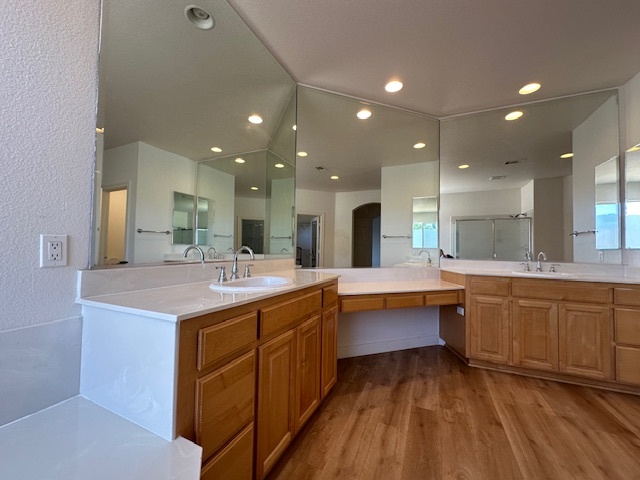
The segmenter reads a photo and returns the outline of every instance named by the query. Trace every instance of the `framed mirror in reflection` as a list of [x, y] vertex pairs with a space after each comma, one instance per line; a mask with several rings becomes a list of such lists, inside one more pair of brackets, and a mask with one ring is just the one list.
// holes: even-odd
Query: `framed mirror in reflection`
[[[132, 264], [155, 263], [178, 259], [188, 245], [197, 244], [219, 256], [237, 248], [236, 219], [245, 213], [236, 211], [248, 202], [233, 173], [206, 165], [244, 156], [263, 155], [260, 171], [252, 172], [261, 177], [262, 212], [251, 211], [251, 217], [265, 219], [265, 230], [276, 229], [279, 235], [292, 237], [293, 179], [295, 175], [295, 136], [296, 86], [283, 69], [228, 4], [223, 0], [204, 0], [198, 4], [215, 19], [214, 29], [200, 30], [184, 14], [185, 5], [172, 2], [125, 2], [118, 0], [103, 1], [95, 194], [92, 264], [103, 265], [116, 254], [108, 254], [103, 241], [115, 227], [102, 220], [107, 213], [102, 193], [125, 188], [127, 199], [120, 215], [123, 219], [122, 249], [117, 252], [118, 260]], [[288, 182], [268, 172], [266, 162], [274, 158], [287, 166]], [[282, 256], [283, 246], [277, 243], [264, 245], [265, 256], [276, 250]], [[292, 239], [288, 238], [288, 256], [293, 257]], [[177, 200], [174, 191], [184, 196], [185, 203]]]
[[[473, 217], [496, 218], [526, 217], [532, 219], [531, 249], [533, 253], [544, 251], [549, 261], [562, 262], [621, 263], [621, 251], [613, 242], [606, 243], [612, 248], [598, 247], [595, 235], [575, 235], [571, 233], [596, 230], [598, 198], [596, 184], [596, 167], [619, 153], [617, 90], [612, 90], [443, 119], [441, 123], [441, 173], [440, 242], [442, 248], [456, 251], [456, 239], [452, 231], [452, 219]], [[503, 260], [525, 261], [525, 246], [505, 244]], [[484, 235], [469, 231], [463, 240], [468, 244], [497, 242], [494, 235]], [[511, 111], [522, 111], [519, 119], [510, 122], [505, 118]], [[610, 226], [619, 235], [619, 222]], [[495, 252], [491, 244], [480, 250]], [[504, 236], [518, 242], [522, 243], [518, 236]], [[464, 258], [464, 254], [458, 251], [458, 258]]]

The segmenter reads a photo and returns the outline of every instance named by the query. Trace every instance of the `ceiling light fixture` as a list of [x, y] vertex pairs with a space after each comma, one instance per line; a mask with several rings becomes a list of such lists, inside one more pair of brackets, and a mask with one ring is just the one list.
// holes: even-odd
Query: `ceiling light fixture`
[[304, 151], [300, 151], [296, 154], [300, 157], [304, 157], [308, 156], [308, 153]]
[[334, 175], [329, 178], [333, 180], [338, 180], [339, 178], [339, 176], [335, 175]]
[[394, 93], [400, 91], [403, 87], [403, 83], [399, 81], [396, 80], [388, 82], [385, 86], [385, 90], [390, 93]]
[[223, 150], [219, 147], [216, 146], [212, 147], [211, 146], [211, 151], [217, 153], [221, 153], [222, 151]]
[[570, 152], [568, 153], [563, 154], [559, 157], [562, 159], [572, 158], [574, 155], [574, 154]]
[[362, 120], [364, 120], [369, 118], [372, 116], [372, 112], [366, 109], [362, 109], [357, 113], [357, 117]]
[[469, 168], [469, 165], [465, 164], [461, 165], [459, 165], [458, 168], [461, 169], [465, 169]]
[[537, 83], [531, 83], [524, 86], [519, 90], [519, 94], [523, 95], [527, 95], [533, 93], [537, 91], [541, 88], [541, 84]]
[[104, 128], [97, 127], [96, 129], [96, 133], [104, 133]]
[[418, 142], [420, 143], [416, 143], [413, 147], [415, 149], [421, 149], [427, 146], [426, 145], [426, 144], [422, 142]]
[[297, 125], [293, 125], [292, 129], [295, 131], [297, 130]]
[[280, 168], [278, 169], [284, 168], [284, 164], [280, 163], [276, 163], [274, 166], [276, 167], [274, 168]]
[[242, 158], [239, 157], [234, 160], [234, 161], [239, 164], [241, 164], [245, 163], [245, 160]]
[[256, 186], [251, 186], [250, 189], [254, 191], [257, 191], [258, 189], [258, 187]]
[[264, 121], [263, 120], [259, 115], [250, 115], [252, 116], [248, 117], [248, 121], [254, 124], [260, 124]]
[[215, 23], [214, 19], [207, 11], [200, 7], [195, 5], [190, 5], [185, 8], [184, 13], [187, 19], [198, 28], [204, 30], [209, 30], [215, 27]]
[[505, 116], [505, 120], [510, 121], [516, 120], [522, 117], [523, 116], [523, 112], [519, 111], [515, 111], [511, 112]]

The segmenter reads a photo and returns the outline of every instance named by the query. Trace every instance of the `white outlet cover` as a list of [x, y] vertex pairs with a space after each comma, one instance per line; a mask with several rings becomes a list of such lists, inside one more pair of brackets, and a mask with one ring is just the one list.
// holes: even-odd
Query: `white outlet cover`
[[[66, 266], [68, 265], [67, 245], [68, 243], [68, 236], [66, 235], [40, 234], [40, 268]], [[61, 242], [61, 254], [59, 260], [49, 260], [50, 244], [52, 242]]]

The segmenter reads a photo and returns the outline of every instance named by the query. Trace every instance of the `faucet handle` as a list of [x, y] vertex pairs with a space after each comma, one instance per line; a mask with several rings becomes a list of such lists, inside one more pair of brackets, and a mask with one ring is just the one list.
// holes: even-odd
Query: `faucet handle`
[[530, 270], [529, 263], [520, 263], [520, 265], [524, 266], [524, 270], [525, 272], [529, 272]]
[[216, 269], [220, 269], [219, 279], [218, 277], [219, 284], [220, 283], [227, 282], [228, 280], [226, 275], [225, 266], [217, 266]]
[[556, 272], [555, 266], [556, 267], [562, 266], [559, 264], [552, 264], [550, 267], [549, 272]]
[[251, 264], [246, 264], [245, 267], [243, 275], [243, 278], [247, 278], [251, 277], [250, 267], [255, 265]]

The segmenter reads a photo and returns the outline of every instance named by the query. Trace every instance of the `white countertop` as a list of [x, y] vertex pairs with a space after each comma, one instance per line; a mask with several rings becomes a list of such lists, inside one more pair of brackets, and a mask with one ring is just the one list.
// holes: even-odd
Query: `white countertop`
[[271, 272], [268, 275], [281, 276], [294, 279], [293, 285], [273, 290], [267, 292], [234, 294], [215, 292], [208, 288], [212, 281], [183, 284], [108, 294], [90, 296], [77, 299], [77, 303], [82, 305], [109, 309], [115, 311], [149, 317], [172, 322], [176, 322], [197, 316], [252, 302], [260, 299], [272, 297], [284, 293], [301, 289], [338, 278], [338, 275], [314, 270], [288, 270]]
[[181, 437], [169, 442], [82, 397], [78, 396], [0, 428], [0, 475], [1, 479], [30, 480], [195, 480], [199, 479], [202, 448]]
[[355, 295], [374, 294], [433, 291], [448, 290], [461, 290], [465, 287], [436, 279], [406, 280], [399, 280], [395, 279], [387, 281], [361, 282], [339, 282], [339, 295]]

